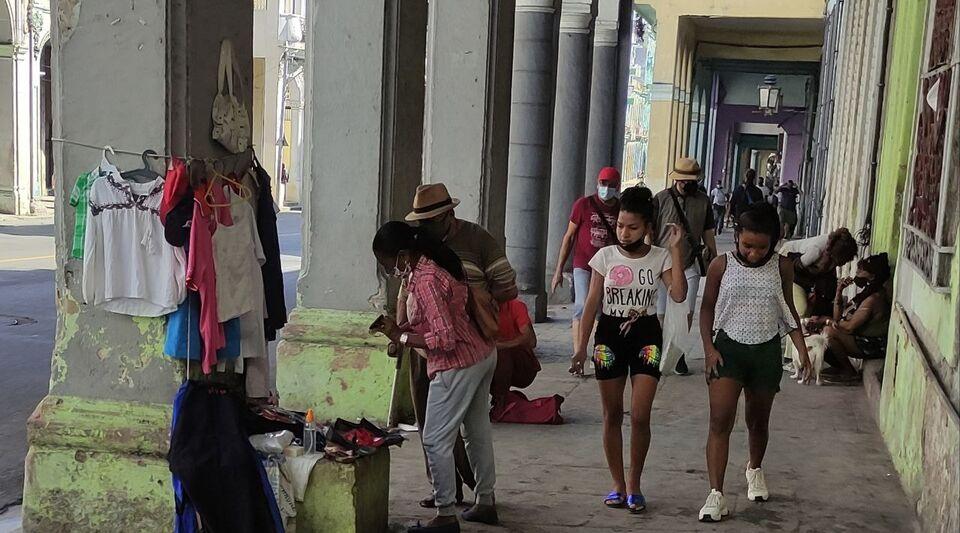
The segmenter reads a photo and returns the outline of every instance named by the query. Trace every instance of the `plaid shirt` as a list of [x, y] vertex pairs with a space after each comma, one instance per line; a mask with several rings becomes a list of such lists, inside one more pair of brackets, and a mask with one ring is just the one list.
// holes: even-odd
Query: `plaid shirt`
[[412, 331], [423, 336], [426, 344], [427, 368], [429, 379], [433, 378], [438, 372], [458, 368], [467, 368], [482, 361], [492, 353], [494, 345], [482, 337], [467, 311], [468, 290], [466, 284], [458, 281], [445, 270], [426, 257], [421, 257], [411, 273], [408, 282], [407, 317]]
[[78, 259], [82, 259], [84, 255], [84, 245], [86, 222], [88, 207], [88, 192], [92, 184], [99, 175], [97, 170], [82, 174], [78, 177], [69, 199], [69, 204], [75, 208], [75, 221], [73, 238], [71, 252], [71, 257]]

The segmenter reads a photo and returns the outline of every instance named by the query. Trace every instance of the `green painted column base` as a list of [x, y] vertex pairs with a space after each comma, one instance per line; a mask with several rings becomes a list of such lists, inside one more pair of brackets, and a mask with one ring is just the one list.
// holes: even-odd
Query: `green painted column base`
[[352, 533], [373, 533], [387, 531], [389, 500], [390, 457], [388, 450], [382, 450], [375, 454], [361, 459], [351, 464], [342, 464], [323, 460], [317, 463], [310, 476], [303, 502], [297, 504], [296, 531]]
[[171, 531], [174, 509], [169, 469], [165, 460], [172, 407], [165, 405], [47, 396], [38, 406], [27, 422], [28, 453], [26, 458], [23, 503], [23, 531], [28, 532], [56, 533], [63, 532], [143, 531], [158, 532]]
[[354, 420], [363, 417], [381, 423], [389, 422], [397, 374], [397, 360], [387, 356], [388, 339], [380, 335], [372, 336], [367, 329], [377, 315], [373, 313], [354, 312], [297, 307], [291, 314], [288, 323], [282, 331], [277, 351], [277, 384], [282, 407], [303, 411], [313, 407], [319, 421], [340, 419]]

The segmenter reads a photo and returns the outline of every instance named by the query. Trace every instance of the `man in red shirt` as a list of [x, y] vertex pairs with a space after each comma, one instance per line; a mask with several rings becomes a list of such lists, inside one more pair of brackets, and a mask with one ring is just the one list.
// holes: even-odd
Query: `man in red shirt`
[[498, 359], [490, 390], [493, 398], [493, 410], [501, 407], [511, 387], [524, 388], [530, 385], [541, 368], [540, 364], [534, 353], [537, 342], [537, 338], [531, 323], [527, 306], [520, 300], [514, 299], [500, 304], [499, 315], [499, 331], [497, 343]]
[[605, 167], [600, 170], [598, 177], [598, 189], [596, 194], [578, 199], [573, 207], [568, 228], [563, 238], [556, 268], [551, 286], [553, 292], [563, 284], [563, 270], [572, 249], [573, 261], [574, 302], [572, 325], [572, 338], [575, 352], [584, 304], [589, 289], [591, 274], [589, 262], [600, 248], [617, 243], [615, 228], [619, 212], [619, 192], [621, 181], [620, 172], [612, 167]]

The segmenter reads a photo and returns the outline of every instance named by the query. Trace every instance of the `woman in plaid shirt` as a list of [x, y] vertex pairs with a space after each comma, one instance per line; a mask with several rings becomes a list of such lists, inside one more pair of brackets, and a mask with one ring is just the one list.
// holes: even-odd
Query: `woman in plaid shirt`
[[461, 424], [469, 458], [477, 481], [475, 506], [462, 514], [465, 520], [494, 524], [498, 521], [494, 501], [495, 468], [489, 413], [490, 404], [489, 391], [496, 364], [496, 345], [481, 334], [468, 313], [468, 290], [462, 265], [457, 255], [445, 245], [422, 230], [400, 222], [389, 222], [380, 228], [373, 241], [373, 250], [378, 262], [388, 273], [406, 280], [408, 296], [405, 303], [407, 322], [399, 325], [391, 318], [385, 318], [382, 332], [394, 342], [413, 349], [426, 358], [430, 387], [422, 438], [433, 479], [437, 516], [427, 524], [407, 531], [456, 532], [460, 531], [455, 508], [455, 480], [453, 448]]

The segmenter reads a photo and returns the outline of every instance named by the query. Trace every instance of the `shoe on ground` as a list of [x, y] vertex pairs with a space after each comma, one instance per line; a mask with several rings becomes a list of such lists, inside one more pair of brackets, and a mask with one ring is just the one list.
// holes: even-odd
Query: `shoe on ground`
[[746, 478], [748, 485], [748, 491], [747, 496], [749, 501], [756, 502], [764, 502], [769, 500], [769, 492], [767, 488], [763, 472], [761, 468], [752, 469], [748, 467], [746, 471]]
[[712, 489], [699, 513], [699, 521], [704, 522], [717, 522], [721, 521], [723, 517], [729, 515], [729, 511], [723, 494], [715, 489]]
[[685, 376], [690, 375], [689, 369], [685, 360], [685, 355], [680, 357], [675, 368], [676, 375]]
[[499, 519], [495, 505], [489, 505], [477, 504], [465, 511], [461, 514], [461, 518], [465, 521], [490, 525], [499, 525]]

